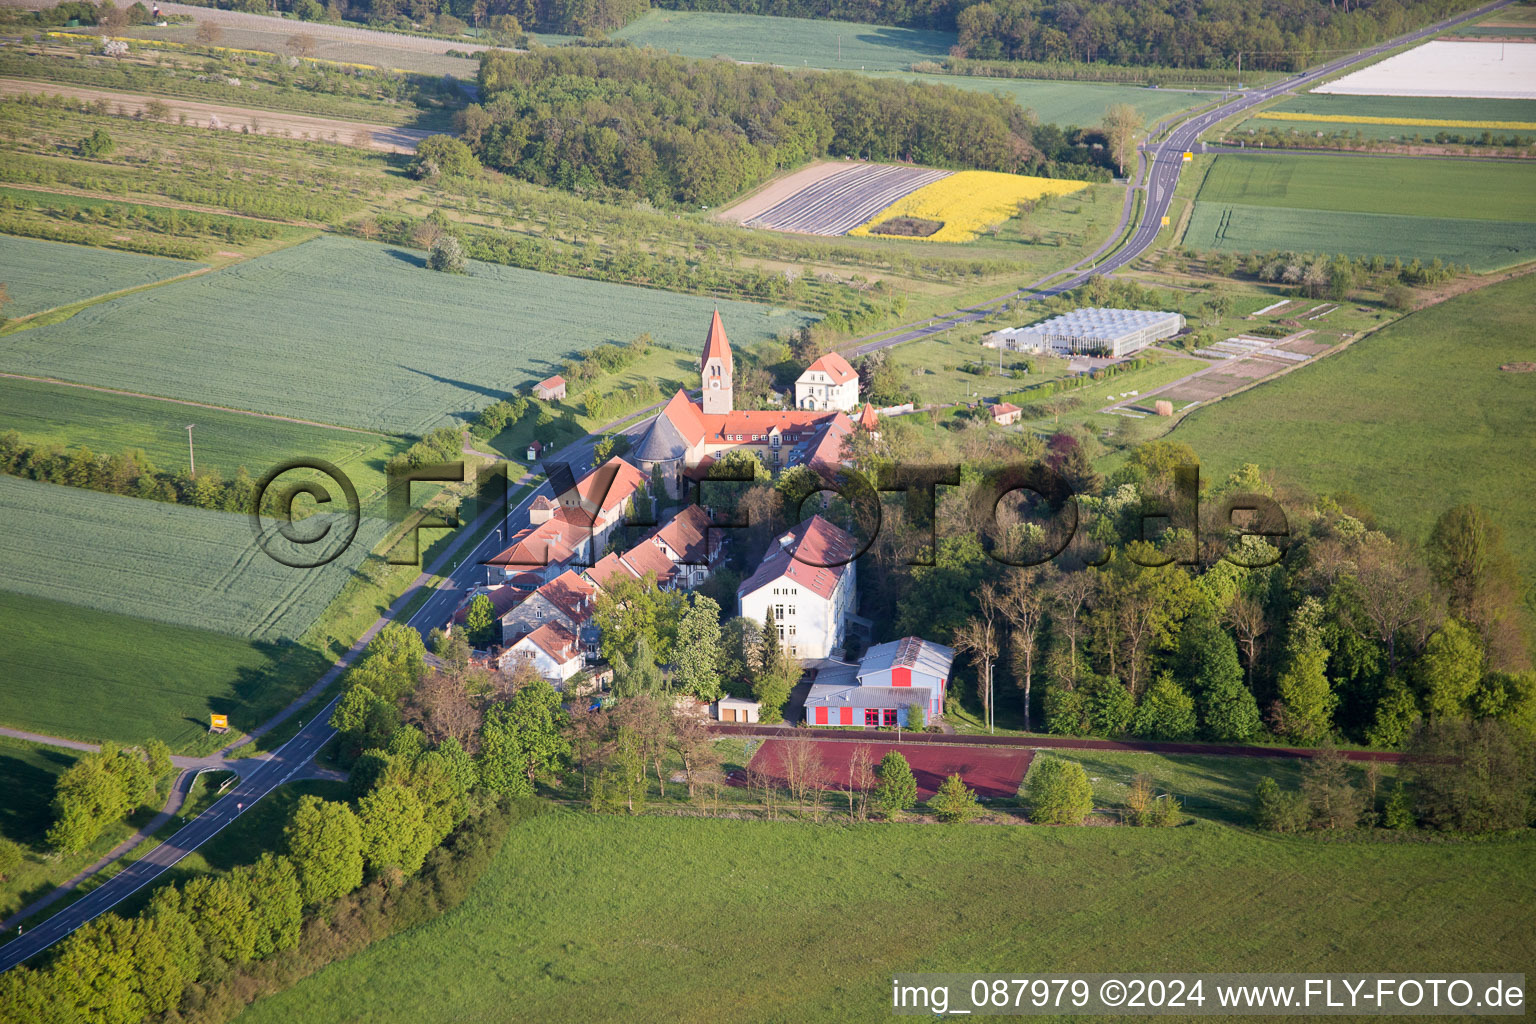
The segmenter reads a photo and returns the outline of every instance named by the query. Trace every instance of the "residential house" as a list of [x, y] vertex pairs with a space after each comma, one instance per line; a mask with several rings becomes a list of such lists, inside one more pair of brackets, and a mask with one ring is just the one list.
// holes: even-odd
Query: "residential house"
[[500, 618], [503, 644], [509, 644], [549, 623], [555, 623], [578, 637], [584, 650], [595, 652], [598, 638], [592, 619], [599, 588], [589, 580], [571, 570], [567, 570], [530, 594]]
[[817, 514], [776, 538], [754, 573], [737, 588], [741, 615], [763, 622], [771, 607], [783, 646], [790, 656], [805, 659], [827, 658], [843, 646], [847, 616], [856, 606], [856, 566], [853, 560], [859, 551], [856, 539]]
[[1022, 414], [1021, 408], [1010, 403], [1002, 402], [990, 406], [990, 411], [992, 418], [996, 424], [1003, 426], [1011, 425], [1019, 420]]
[[555, 375], [536, 384], [533, 389], [535, 398], [544, 401], [554, 401], [566, 399], [567, 383], [561, 375]]
[[842, 355], [832, 352], [817, 358], [797, 379], [795, 385], [795, 407], [805, 410], [832, 410], [850, 412], [859, 406], [859, 378], [857, 373]]
[[548, 681], [558, 690], [564, 689], [566, 682], [584, 669], [585, 658], [577, 636], [569, 629], [557, 622], [548, 622], [523, 636], [508, 647], [500, 663], [505, 668], [510, 658], [526, 658], [544, 679]]

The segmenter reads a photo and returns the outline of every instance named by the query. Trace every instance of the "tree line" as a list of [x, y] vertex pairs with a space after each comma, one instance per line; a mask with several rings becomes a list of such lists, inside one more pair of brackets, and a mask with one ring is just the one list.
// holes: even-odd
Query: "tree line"
[[481, 55], [479, 79], [482, 101], [457, 115], [462, 136], [482, 163], [530, 181], [578, 191], [614, 191], [660, 204], [717, 205], [783, 170], [825, 156], [1060, 175], [1068, 167], [1093, 167], [1104, 155], [1073, 140], [1051, 136], [1046, 150], [1024, 112], [1008, 98], [904, 81], [875, 79], [845, 73], [797, 72], [767, 66], [691, 60], [623, 47], [565, 47], [520, 54], [492, 50]]
[[[1522, 732], [1536, 732], [1536, 685], [1522, 619], [1522, 584], [1498, 525], [1476, 505], [1446, 509], [1421, 546], [1378, 529], [1368, 509], [1353, 496], [1313, 497], [1277, 484], [1251, 465], [1200, 491], [1196, 509], [1190, 480], [1179, 483], [1178, 467], [1199, 465], [1193, 450], [1173, 441], [1143, 443], [1108, 479], [1094, 471], [1087, 438], [1062, 431], [1049, 439], [1009, 438], [1017, 461], [1050, 466], [1075, 494], [1076, 531], [1057, 557], [1028, 567], [1005, 565], [992, 556], [1036, 562], [1066, 542], [1060, 527], [1074, 514], [1047, 503], [1004, 505], [996, 517], [985, 515], [978, 495], [987, 461], [972, 465], [958, 487], [944, 490], [930, 518], [887, 507], [864, 560], [863, 614], [885, 626], [883, 637], [917, 634], [964, 651], [965, 678], [950, 691], [955, 710], [1059, 734], [1250, 742], [1272, 738], [1310, 745], [1331, 735], [1384, 748], [1401, 748], [1418, 722], [1461, 716], [1499, 720]], [[868, 472], [934, 458], [932, 433], [889, 419], [879, 441], [856, 440], [853, 453]], [[1285, 539], [1235, 538], [1218, 513], [1225, 502], [1284, 510]], [[937, 529], [932, 565], [910, 564]], [[997, 448], [975, 454], [996, 461]]]

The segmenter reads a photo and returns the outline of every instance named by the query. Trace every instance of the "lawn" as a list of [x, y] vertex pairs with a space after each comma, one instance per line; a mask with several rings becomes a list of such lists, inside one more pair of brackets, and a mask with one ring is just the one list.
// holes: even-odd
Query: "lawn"
[[[300, 637], [321, 614], [386, 530], [381, 519], [363, 518], [353, 543], [332, 562], [319, 568], [294, 568], [281, 564], [258, 545], [247, 515], [198, 509], [0, 475], [0, 516], [9, 526], [0, 537], [0, 572], [5, 590], [38, 598], [61, 600], [102, 611], [254, 639], [275, 641]], [[303, 538], [314, 537], [330, 513], [303, 521]], [[311, 552], [284, 545], [279, 553], [301, 557]], [[329, 542], [311, 550], [318, 554], [335, 546]], [[338, 542], [345, 527], [332, 521]]]
[[739, 61], [829, 69], [884, 71], [906, 70], [914, 62], [943, 59], [956, 41], [955, 33], [850, 22], [733, 14], [654, 10], [611, 34], [636, 46], [648, 46], [692, 57], [708, 58], [723, 55]]
[[1533, 375], [1500, 371], [1501, 364], [1536, 361], [1536, 340], [1530, 331], [1530, 310], [1536, 307], [1536, 276], [1529, 275], [1479, 290], [1411, 315], [1340, 352], [1269, 383], [1189, 414], [1168, 436], [1191, 445], [1202, 460], [1203, 475], [1216, 480], [1250, 461], [1318, 493], [1351, 492], [1373, 509], [1384, 525], [1420, 542], [1444, 508], [1474, 501], [1488, 509], [1501, 526], [1528, 579], [1536, 577], [1536, 510], [1527, 497], [1536, 491], [1536, 460], [1530, 458], [1536, 430], [1531, 421]]
[[1040, 122], [1090, 127], [1101, 122], [1108, 107], [1120, 103], [1129, 104], [1141, 114], [1149, 125], [1171, 114], [1198, 106], [1220, 95], [1173, 89], [1156, 89], [1131, 85], [1000, 78], [954, 75], [911, 74], [902, 76], [910, 80], [980, 92], [995, 92], [1012, 99], [1022, 108], [1033, 112]]
[[14, 429], [28, 442], [90, 448], [99, 454], [140, 448], [161, 470], [180, 471], [188, 465], [187, 424], [194, 424], [195, 459], [199, 470], [218, 469], [225, 479], [231, 479], [243, 465], [255, 479], [282, 462], [302, 457], [324, 459], [346, 472], [363, 500], [384, 490], [384, 462], [407, 442], [374, 434], [298, 423], [68, 385], [0, 377], [0, 433]]
[[0, 308], [0, 318], [11, 319], [117, 291], [162, 281], [200, 268], [198, 263], [63, 243], [0, 235], [0, 282], [5, 285], [12, 302]]
[[[96, 741], [108, 738], [137, 743], [157, 736], [181, 750], [207, 735], [209, 713], [228, 713], [234, 728], [246, 730], [272, 716], [312, 683], [329, 665], [314, 652], [298, 645], [256, 642], [209, 631], [161, 624], [45, 599], [0, 591], [0, 696], [0, 723], [29, 731]], [[9, 830], [4, 818], [0, 818], [0, 830]], [[6, 814], [13, 802], [5, 799]]]
[[0, 338], [0, 370], [71, 380], [387, 432], [420, 434], [450, 415], [462, 416], [550, 374], [562, 357], [606, 341], [625, 341], [646, 330], [663, 343], [694, 350], [702, 341], [712, 309], [719, 307], [733, 340], [742, 345], [788, 332], [808, 319], [787, 309], [562, 277], [476, 262], [465, 276], [428, 272], [419, 252], [327, 236], [190, 280], [89, 307], [68, 320]]
[[1182, 242], [1186, 248], [1245, 252], [1283, 250], [1312, 253], [1397, 257], [1408, 263], [1416, 259], [1427, 263], [1435, 258], [1485, 273], [1536, 260], [1536, 223], [1478, 219], [1462, 219], [1280, 208], [1272, 205], [1243, 205], [1197, 201]]
[[887, 1020], [890, 976], [899, 971], [1318, 971], [1493, 969], [1529, 972], [1535, 933], [1525, 895], [1536, 885], [1536, 846], [1518, 839], [1474, 844], [1322, 842], [1261, 836], [1208, 823], [1173, 829], [884, 825], [840, 826], [662, 817], [611, 818], [556, 809], [515, 826], [491, 870], [459, 909], [332, 967], [246, 1011], [241, 1023], [441, 1020], [640, 1021]]
[[1196, 197], [1201, 204], [1277, 207], [1297, 210], [1501, 221], [1536, 222], [1536, 167], [1526, 162], [1475, 162], [1446, 160], [1274, 153], [1250, 156], [1223, 155], [1215, 158]]

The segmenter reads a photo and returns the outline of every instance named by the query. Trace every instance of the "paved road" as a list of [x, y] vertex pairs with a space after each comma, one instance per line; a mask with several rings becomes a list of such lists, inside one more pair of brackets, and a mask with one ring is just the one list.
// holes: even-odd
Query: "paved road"
[[[0, 949], [1, 972], [56, 943], [85, 922], [106, 911], [150, 883], [278, 786], [308, 772], [311, 760], [335, 733], [326, 723], [334, 700], [285, 744], [246, 773], [230, 793], [165, 842], [87, 896]], [[1090, 273], [1104, 273], [1129, 263], [1153, 244], [1171, 199], [1181, 165], [1179, 158], [1210, 125], [1244, 109], [1397, 46], [1419, 39], [1506, 5], [1514, 0], [1498, 0], [1475, 10], [1249, 94], [1180, 124], [1153, 152], [1142, 221], [1128, 242], [1109, 260]], [[497, 553], [506, 541], [492, 532], [451, 574], [449, 585], [439, 589], [408, 622], [425, 633], [444, 622], [462, 597], [463, 586], [484, 579], [482, 562]], [[988, 311], [980, 307], [954, 314], [950, 319], [868, 345], [861, 352], [921, 337], [984, 317]], [[987, 304], [1054, 293], [1081, 285], [1091, 274], [1086, 271], [1041, 291], [1019, 290]], [[365, 641], [410, 599], [413, 587], [325, 677], [324, 683], [342, 671]], [[586, 467], [595, 438], [591, 436], [557, 453], [554, 458]], [[527, 524], [527, 505], [537, 493], [547, 493], [547, 483], [509, 512], [504, 528], [514, 532]]]
[[856, 355], [931, 336], [991, 316], [1004, 302], [1037, 300], [1079, 287], [1092, 276], [1108, 274], [1134, 261], [1153, 246], [1168, 212], [1183, 164], [1182, 154], [1193, 149], [1200, 135], [1214, 124], [1292, 90], [1298, 90], [1351, 65], [1370, 60], [1394, 48], [1420, 40], [1514, 2], [1510, 0], [1497, 1], [1272, 84], [1246, 92], [1231, 101], [1183, 121], [1149, 151], [1150, 163], [1145, 182], [1137, 187], [1146, 193], [1142, 216], [1134, 232], [1109, 260], [1040, 288], [1043, 279], [1016, 291], [931, 321], [913, 329], [865, 343], [851, 350]]

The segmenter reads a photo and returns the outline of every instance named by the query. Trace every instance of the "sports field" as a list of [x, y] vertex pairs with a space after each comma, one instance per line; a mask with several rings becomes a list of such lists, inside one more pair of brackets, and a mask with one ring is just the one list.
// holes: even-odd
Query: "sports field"
[[653, 10], [611, 35], [637, 46], [648, 46], [691, 57], [725, 56], [738, 61], [816, 68], [879, 71], [903, 70], [916, 61], [944, 59], [957, 37], [954, 33], [851, 22], [734, 14]]
[[62, 243], [0, 235], [0, 283], [5, 283], [11, 302], [0, 309], [0, 317], [11, 319], [121, 290], [168, 279], [197, 269], [200, 264], [166, 258]]
[[[8, 524], [0, 539], [0, 587], [16, 593], [74, 603], [103, 611], [261, 640], [300, 637], [327, 606], [385, 530], [382, 520], [363, 518], [351, 547], [326, 566], [312, 569], [292, 568], [278, 563], [257, 545], [249, 517], [0, 476], [0, 520]], [[304, 530], [320, 530], [329, 513], [304, 521]]]
[[0, 724], [41, 733], [97, 741], [141, 742], [155, 736], [182, 750], [207, 733], [209, 713], [226, 713], [237, 729], [245, 730], [265, 721], [296, 697], [324, 671], [328, 664], [315, 652], [299, 645], [258, 642], [205, 630], [167, 625], [0, 590]]
[[1264, 385], [1189, 414], [1167, 437], [1190, 444], [1201, 458], [1203, 475], [1216, 480], [1249, 461], [1318, 493], [1351, 492], [1373, 510], [1383, 524], [1421, 542], [1442, 510], [1461, 502], [1476, 502], [1491, 511], [1528, 579], [1536, 574], [1536, 511], [1528, 497], [1536, 491], [1536, 431], [1530, 414], [1536, 374], [1501, 372], [1502, 364], [1536, 361], [1536, 340], [1530, 329], [1530, 310], [1536, 307], [1536, 276], [1528, 275], [1468, 294], [1410, 316], [1336, 354]]
[[[959, 773], [964, 781], [981, 797], [1004, 798], [1016, 796], [1031, 759], [1031, 751], [1022, 749], [984, 748], [887, 742], [844, 742], [858, 737], [842, 734], [839, 739], [814, 741], [821, 760], [820, 777], [828, 790], [847, 790], [849, 786], [849, 767], [859, 747], [868, 747], [872, 766], [878, 763], [888, 752], [898, 751], [909, 761], [916, 779], [920, 800], [931, 798], [948, 775]], [[779, 779], [785, 779], [786, 740], [769, 739], [762, 743], [752, 760], [752, 767]], [[732, 779], [733, 783], [742, 784], [745, 779]]]
[[421, 434], [450, 415], [464, 415], [550, 374], [562, 357], [606, 341], [625, 341], [647, 331], [662, 343], [693, 349], [700, 343], [717, 304], [734, 343], [748, 344], [795, 329], [809, 318], [792, 310], [576, 279], [476, 262], [466, 276], [429, 272], [419, 252], [327, 236], [212, 273], [90, 307], [68, 320], [0, 338], [0, 371], [46, 376], [318, 421], [404, 434]]
[[1536, 934], [1526, 895], [1536, 884], [1532, 843], [1340, 843], [1261, 836], [1208, 823], [1168, 829], [806, 824], [660, 817], [623, 818], [554, 810], [515, 826], [492, 868], [461, 907], [257, 1003], [240, 1018], [242, 1024], [410, 1023], [424, 1020], [655, 1021], [889, 1021], [890, 976], [901, 971], [1148, 971], [1302, 971], [1429, 970], [1448, 964], [1490, 963], [1529, 973]]
[[98, 454], [114, 454], [127, 449], [140, 449], [159, 469], [174, 472], [186, 468], [188, 459], [187, 424], [194, 424], [195, 463], [200, 470], [218, 469], [225, 480], [231, 479], [243, 465], [254, 479], [281, 463], [301, 457], [325, 459], [346, 472], [363, 500], [384, 489], [384, 461], [408, 443], [376, 434], [311, 425], [55, 383], [0, 377], [0, 433], [15, 429], [28, 442], [89, 448]]
[[1396, 256], [1406, 260], [1439, 258], [1484, 272], [1536, 259], [1536, 165], [1513, 162], [1464, 162], [1377, 157], [1269, 154], [1250, 156], [1217, 156], [1202, 184], [1183, 242], [1192, 249], [1269, 250]]

